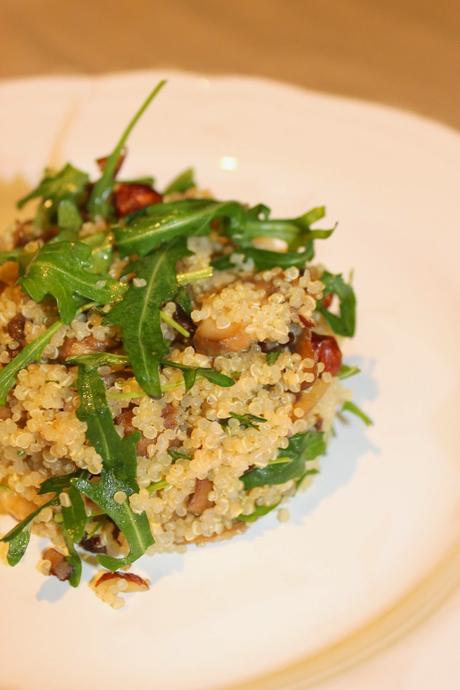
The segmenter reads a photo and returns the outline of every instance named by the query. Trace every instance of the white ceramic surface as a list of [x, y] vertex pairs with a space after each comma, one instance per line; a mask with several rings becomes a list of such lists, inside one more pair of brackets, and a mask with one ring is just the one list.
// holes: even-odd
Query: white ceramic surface
[[[125, 174], [155, 173], [160, 186], [181, 169], [193, 163], [201, 184], [219, 196], [266, 202], [279, 214], [295, 215], [314, 205], [326, 203], [330, 222], [340, 220], [335, 236], [323, 244], [317, 243], [318, 257], [334, 271], [354, 269], [360, 311], [357, 337], [346, 346], [347, 361], [361, 365], [364, 375], [349, 382], [357, 400], [375, 420], [375, 426], [367, 431], [356, 421], [338, 429], [315, 485], [291, 501], [291, 522], [280, 525], [273, 514], [260, 521], [243, 537], [186, 553], [141, 560], [134, 570], [151, 577], [151, 592], [131, 597], [124, 610], [116, 612], [103, 606], [85, 585], [75, 591], [34, 571], [40, 544], [34, 540], [26, 558], [16, 569], [0, 568], [0, 688], [11, 690], [79, 690], [83, 687], [104, 690], [153, 687], [162, 690], [204, 690], [234, 684], [285, 665], [351, 633], [399, 600], [443, 555], [459, 537], [460, 477], [458, 426], [460, 366], [458, 350], [460, 296], [458, 219], [458, 173], [460, 137], [450, 130], [411, 115], [363, 103], [320, 95], [265, 81], [171, 74], [169, 84], [132, 134]], [[162, 74], [139, 73], [91, 79], [42, 79], [0, 84], [0, 191], [6, 199], [16, 176], [35, 183], [44, 164], [71, 161], [95, 172], [94, 158], [108, 152], [139, 102]]]

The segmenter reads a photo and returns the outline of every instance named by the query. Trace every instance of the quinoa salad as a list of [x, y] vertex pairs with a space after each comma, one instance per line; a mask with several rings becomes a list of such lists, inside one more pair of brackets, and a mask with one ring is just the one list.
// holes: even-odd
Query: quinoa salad
[[92, 182], [87, 173], [67, 164], [58, 171], [46, 170], [39, 185], [17, 203], [19, 208], [34, 202], [30, 220], [16, 222], [2, 233], [0, 259], [0, 511], [18, 521], [0, 540], [0, 555], [7, 565], [16, 566], [26, 551], [32, 532], [48, 541], [37, 568], [44, 574], [79, 586], [83, 560], [96, 568], [90, 585], [100, 598], [116, 608], [124, 604], [121, 593], [148, 590], [150, 583], [132, 570], [132, 564], [144, 554], [152, 555], [233, 537], [275, 509], [281, 522], [289, 516], [284, 502], [312, 482], [338, 419], [351, 412], [370, 424], [368, 417], [352, 402], [342, 380], [360, 372], [342, 361], [343, 339], [354, 335], [356, 302], [351, 280], [314, 262], [314, 242], [327, 239], [336, 228], [317, 229], [326, 212], [322, 206], [290, 219], [273, 218], [267, 205], [217, 199], [197, 187], [192, 168], [182, 173], [160, 192], [151, 178], [123, 179], [122, 168], [130, 131], [165, 83], [160, 81], [134, 116], [110, 155], [97, 160], [100, 176]]

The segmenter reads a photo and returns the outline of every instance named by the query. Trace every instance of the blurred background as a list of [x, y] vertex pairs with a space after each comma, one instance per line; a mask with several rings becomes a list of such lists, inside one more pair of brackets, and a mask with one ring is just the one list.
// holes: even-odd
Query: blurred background
[[127, 0], [0, 0], [0, 79], [43, 74], [95, 73], [156, 67], [165, 67], [212, 73], [243, 73], [273, 78], [313, 89], [383, 102], [415, 111], [460, 129], [460, 0], [235, 0]]

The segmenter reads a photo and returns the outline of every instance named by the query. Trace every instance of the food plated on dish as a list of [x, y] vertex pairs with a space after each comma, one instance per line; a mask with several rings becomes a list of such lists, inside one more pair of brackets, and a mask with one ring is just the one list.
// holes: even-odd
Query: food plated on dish
[[269, 207], [215, 199], [197, 188], [191, 169], [184, 172], [159, 194], [151, 178], [123, 180], [122, 169], [126, 141], [132, 128], [162, 86], [161, 82], [140, 108], [110, 155], [98, 161], [101, 176], [93, 184], [86, 173], [68, 164], [58, 171], [46, 171], [38, 187], [18, 202], [20, 207], [37, 198], [39, 202], [32, 221], [18, 223], [3, 235], [0, 306], [1, 332], [0, 411], [0, 508], [20, 522], [2, 538], [5, 557], [10, 565], [16, 565], [26, 551], [31, 531], [51, 539], [38, 568], [76, 586], [81, 578], [81, 558], [93, 560], [105, 569], [91, 580], [94, 591], [112, 606], [121, 606], [120, 592], [148, 589], [148, 581], [126, 569], [142, 555], [174, 550], [238, 534], [273, 509], [286, 518], [283, 502], [312, 480], [338, 414], [349, 410], [370, 421], [351, 401], [341, 381], [358, 371], [342, 363], [341, 338], [354, 336], [356, 301], [350, 281], [314, 263], [314, 241], [327, 239], [334, 230], [312, 228], [326, 214], [322, 206], [293, 219], [272, 219]]

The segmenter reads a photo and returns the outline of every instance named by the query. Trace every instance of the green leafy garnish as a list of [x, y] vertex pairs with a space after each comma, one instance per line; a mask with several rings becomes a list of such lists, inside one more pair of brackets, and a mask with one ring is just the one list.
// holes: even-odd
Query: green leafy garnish
[[122, 134], [116, 146], [105, 162], [104, 169], [100, 178], [93, 187], [89, 201], [88, 207], [92, 218], [107, 218], [111, 211], [110, 199], [116, 174], [118, 161], [129, 136], [131, 132], [147, 108], [166, 82], [162, 79], [147, 97]]
[[190, 390], [198, 377], [204, 378], [216, 385], [223, 387], [229, 387], [234, 385], [235, 383], [234, 379], [219, 372], [212, 368], [198, 367], [191, 367], [168, 360], [162, 360], [161, 365], [182, 370], [184, 381], [186, 391]]
[[326, 444], [324, 438], [324, 433], [315, 431], [310, 431], [302, 434], [296, 434], [289, 439], [289, 444], [287, 448], [279, 451], [277, 459], [284, 458], [287, 462], [280, 463], [278, 462], [270, 464], [263, 468], [258, 468], [248, 471], [241, 477], [245, 490], [249, 490], [255, 487], [277, 484], [282, 484], [293, 479], [298, 479], [304, 475], [305, 471], [305, 463], [313, 460], [326, 452]]
[[90, 270], [95, 273], [105, 273], [109, 270], [112, 259], [113, 251], [113, 234], [110, 232], [102, 232], [89, 235], [81, 239], [83, 243], [88, 245], [91, 249]]
[[233, 412], [229, 412], [229, 418], [220, 420], [222, 424], [227, 425], [230, 418], [235, 419], [239, 421], [241, 427], [246, 429], [251, 428], [258, 429], [260, 423], [265, 423], [268, 419], [248, 413], [241, 415]]
[[74, 587], [78, 587], [81, 577], [81, 560], [75, 548], [74, 544], [80, 542], [84, 535], [87, 518], [84, 502], [80, 493], [72, 484], [67, 490], [67, 494], [70, 501], [70, 506], [66, 507], [62, 506], [62, 512], [63, 522], [62, 526], [64, 537], [69, 554], [67, 559], [71, 566], [71, 572], [69, 578], [69, 584]]
[[73, 365], [83, 365], [88, 368], [97, 368], [106, 365], [125, 365], [129, 363], [128, 358], [124, 355], [120, 355], [107, 352], [99, 352], [97, 353], [93, 353], [67, 358], [65, 363]]
[[340, 305], [338, 315], [325, 308], [322, 304], [317, 304], [317, 310], [326, 320], [332, 329], [336, 334], [348, 337], [352, 337], [355, 333], [356, 321], [356, 299], [354, 291], [351, 285], [345, 282], [341, 274], [334, 275], [324, 270], [320, 279], [324, 286], [324, 295], [326, 298], [329, 294], [333, 294], [338, 297]]
[[23, 348], [15, 358], [0, 370], [0, 405], [5, 405], [9, 391], [14, 386], [18, 372], [32, 363], [38, 361], [47, 345], [63, 324], [59, 321], [57, 321], [45, 331], [45, 332]]
[[267, 237], [279, 239], [286, 242], [289, 250], [293, 251], [302, 246], [306, 248], [315, 239], [326, 239], [334, 232], [335, 228], [323, 230], [312, 230], [311, 225], [325, 216], [325, 207], [314, 208], [299, 217], [291, 219], [270, 219], [270, 208], [260, 203], [246, 212], [245, 221], [240, 225], [231, 224], [227, 232], [238, 246], [245, 248], [251, 247], [252, 241], [259, 237]]
[[27, 548], [30, 538], [30, 529], [32, 521], [37, 517], [42, 510], [50, 506], [56, 505], [60, 502], [57, 497], [54, 497], [33, 511], [23, 520], [10, 530], [7, 534], [2, 537], [1, 541], [5, 542], [9, 544], [7, 559], [9, 565], [14, 566], [21, 560]]
[[41, 483], [38, 492], [39, 495], [50, 493], [60, 493], [71, 486], [71, 480], [87, 475], [85, 470], [77, 470], [77, 471], [64, 475], [51, 477]]
[[183, 242], [172, 246], [164, 247], [153, 254], [132, 264], [129, 269], [134, 271], [139, 279], [143, 279], [145, 283], [143, 287], [130, 286], [123, 300], [114, 306], [105, 320], [121, 328], [124, 347], [134, 371], [136, 379], [145, 392], [154, 397], [161, 397], [158, 360], [168, 352], [169, 348], [162, 334], [160, 322], [160, 308], [166, 301], [173, 300], [178, 288], [176, 277], [176, 262], [188, 252]]
[[40, 302], [45, 296], [50, 294], [56, 299], [59, 312], [63, 322], [67, 324], [71, 322], [86, 299], [91, 300], [98, 304], [109, 304], [120, 298], [127, 287], [106, 274], [96, 274], [91, 271], [91, 248], [80, 242], [60, 241], [47, 243], [36, 254], [29, 265], [21, 282], [25, 290], [35, 301]]
[[117, 431], [107, 401], [105, 387], [102, 379], [96, 370], [80, 365], [77, 382], [77, 386], [80, 399], [80, 405], [77, 411], [78, 418], [87, 424], [87, 437], [91, 444], [102, 458], [105, 469], [112, 471], [117, 480], [124, 483], [124, 491], [129, 486], [133, 491], [137, 490], [136, 475], [136, 444], [141, 436], [138, 431], [121, 438]]
[[194, 177], [194, 170], [190, 167], [185, 170], [176, 177], [169, 183], [164, 191], [164, 195], [175, 193], [183, 193], [192, 188], [196, 187], [196, 183]]
[[236, 202], [220, 202], [206, 199], [202, 200], [191, 199], [172, 202], [156, 204], [144, 210], [143, 214], [135, 217], [128, 223], [115, 226], [114, 231], [117, 246], [122, 256], [136, 254], [143, 256], [167, 242], [180, 237], [186, 237], [209, 234], [211, 220], [222, 217], [236, 217], [242, 213], [242, 206]]
[[[87, 476], [72, 480], [72, 485], [99, 506], [115, 523], [123, 533], [130, 547], [130, 552], [125, 559], [117, 559], [106, 556], [99, 556], [100, 563], [110, 569], [114, 570], [139, 558], [153, 542], [148, 520], [145, 513], [138, 515], [133, 512], [127, 498], [138, 490], [136, 478], [136, 444], [140, 437], [138, 431], [121, 438], [118, 434], [108, 405], [103, 381], [95, 369], [80, 366], [77, 384], [80, 400], [80, 405], [77, 412], [79, 419], [87, 423], [87, 438], [103, 459], [103, 468], [100, 477], [91, 479]], [[114, 500], [114, 495], [119, 492], [123, 492], [127, 499], [120, 503]]]
[[266, 361], [268, 365], [272, 365], [276, 362], [279, 357], [281, 353], [281, 351], [273, 351], [266, 354]]
[[73, 200], [69, 199], [64, 199], [59, 202], [58, 208], [57, 221], [59, 228], [63, 230], [78, 231], [82, 224], [82, 218], [77, 206]]
[[342, 380], [352, 377], [360, 373], [361, 371], [358, 367], [354, 366], [350, 366], [345, 364], [343, 364], [340, 369], [339, 372], [338, 377]]
[[179, 459], [184, 459], [191, 460], [192, 456], [188, 453], [186, 451], [173, 448], [171, 448], [167, 451], [171, 458], [175, 461]]
[[160, 480], [160, 481], [150, 484], [147, 488], [148, 494], [155, 493], [171, 485], [165, 480]]
[[79, 170], [70, 164], [66, 164], [63, 168], [54, 174], [50, 171], [45, 171], [45, 174], [39, 185], [17, 202], [17, 207], [21, 208], [31, 200], [37, 198], [43, 199], [42, 211], [46, 212], [47, 219], [58, 218], [58, 207], [61, 201], [71, 201], [77, 208], [83, 197], [87, 186], [89, 182], [89, 176], [84, 172]]
[[131, 485], [118, 479], [112, 470], [103, 469], [101, 475], [91, 481], [85, 478], [74, 480], [74, 487], [91, 500], [110, 517], [124, 535], [130, 548], [129, 554], [124, 558], [115, 558], [105, 555], [99, 555], [98, 560], [103, 566], [111, 570], [115, 570], [133, 562], [143, 555], [148, 547], [154, 543], [146, 513], [137, 514], [132, 511], [128, 498], [122, 503], [115, 502], [114, 495], [118, 492], [124, 492], [127, 497], [134, 492]]
[[362, 420], [366, 426], [371, 426], [373, 423], [372, 419], [357, 406], [357, 405], [350, 401], [346, 401], [342, 407], [342, 411], [347, 411], [353, 414]]

